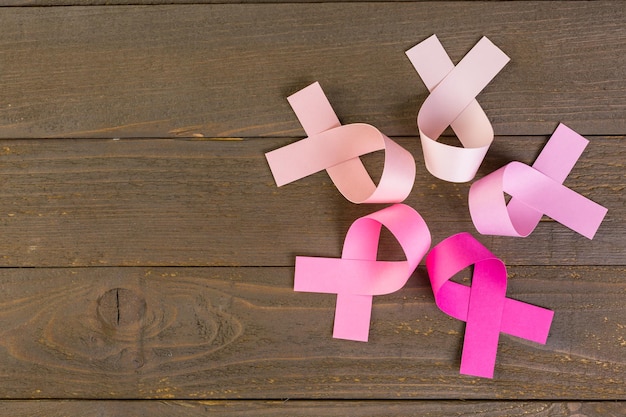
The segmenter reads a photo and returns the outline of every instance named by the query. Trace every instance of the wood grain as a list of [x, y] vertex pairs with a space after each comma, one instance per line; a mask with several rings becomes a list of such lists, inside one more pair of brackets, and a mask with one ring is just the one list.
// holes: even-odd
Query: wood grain
[[[201, 4], [229, 4], [233, 3], [238, 4], [245, 3], [245, 4], [268, 3], [315, 3], [315, 0], [4, 0], [0, 7], [7, 6], [115, 6], [138, 5], [170, 5], [174, 4], [178, 5]], [[372, 2], [392, 2], [398, 0], [340, 0], [343, 2], [359, 2], [363, 3]], [[417, 2], [426, 0], [410, 0]]]
[[[624, 162], [626, 135], [626, 9], [615, 2], [428, 2], [175, 0], [5, 0], [0, 7], [0, 415], [17, 416], [199, 416], [462, 416], [613, 417], [626, 415], [625, 198]], [[437, 309], [424, 267], [420, 266], [405, 288], [393, 294], [375, 297], [368, 344], [331, 339], [336, 296], [292, 292], [294, 255], [339, 256], [345, 232], [352, 221], [383, 206], [356, 206], [344, 200], [323, 172], [281, 188], [275, 187], [263, 153], [302, 138], [303, 133], [285, 97], [319, 79], [342, 122], [371, 122], [415, 155], [419, 174], [408, 202], [424, 216], [436, 242], [454, 233], [469, 230], [507, 263], [509, 297], [555, 310], [555, 317], [546, 346], [502, 334], [493, 381], [458, 375], [465, 325]], [[478, 98], [498, 134], [478, 178], [514, 159], [531, 164], [560, 120], [589, 138], [591, 143], [564, 184], [609, 208], [609, 213], [592, 242], [547, 218], [528, 239], [478, 236], [471, 223], [466, 202], [469, 184], [448, 184], [425, 172], [414, 118], [428, 93], [403, 52], [435, 32], [455, 63], [485, 34], [511, 57], [511, 61]], [[392, 237], [383, 233], [379, 257], [392, 260], [402, 255]], [[381, 153], [363, 158], [375, 178], [381, 172]]]
[[546, 402], [444, 401], [293, 401], [101, 401], [0, 401], [0, 407], [15, 417], [41, 416], [56, 417], [76, 416], [121, 417], [149, 416], [156, 417], [176, 415], [182, 417], [204, 416], [208, 413], [217, 413], [221, 416], [266, 416], [270, 417], [290, 416], [313, 417], [326, 416], [385, 417], [392, 415], [398, 417], [413, 417], [417, 414], [430, 417], [463, 417], [474, 416], [499, 417], [505, 416], [516, 417], [613, 417], [623, 415], [626, 410], [626, 404], [622, 402]]
[[223, 137], [294, 136], [302, 132], [284, 97], [319, 79], [343, 122], [371, 122], [389, 135], [416, 135], [416, 112], [428, 93], [403, 52], [436, 32], [455, 63], [485, 34], [513, 59], [478, 98], [500, 135], [548, 135], [559, 120], [584, 134], [623, 134], [626, 130], [626, 58], [626, 10], [612, 2], [521, 2], [242, 4], [105, 7], [0, 7], [0, 88], [3, 94], [0, 109], [0, 136], [5, 138], [88, 137]]
[[[0, 266], [89, 266], [93, 265], [216, 266], [291, 266], [295, 255], [339, 256], [347, 228], [357, 218], [383, 206], [353, 205], [340, 195], [324, 172], [280, 188], [275, 186], [263, 153], [297, 139], [267, 139], [241, 141], [171, 140], [90, 140], [0, 141], [1, 157], [0, 218], [4, 238], [0, 242]], [[481, 240], [510, 265], [624, 265], [625, 221], [623, 158], [626, 143], [623, 137], [595, 137], [564, 184], [609, 208], [609, 214], [594, 240], [589, 240], [552, 221], [542, 222], [534, 233], [527, 239], [481, 236]], [[418, 173], [413, 191], [406, 203], [416, 208], [429, 224], [434, 243], [461, 231], [475, 232], [467, 205], [468, 184], [451, 184], [436, 179], [425, 171], [417, 138], [401, 138], [397, 141], [415, 155]], [[479, 174], [483, 175], [512, 160], [531, 163], [544, 145], [547, 137], [502, 137], [497, 139]], [[381, 255], [390, 258], [401, 254], [391, 239], [381, 247]], [[375, 156], [369, 160], [375, 176], [381, 159]]]
[[[298, 399], [507, 399], [526, 400], [624, 398], [626, 383], [623, 352], [626, 338], [624, 267], [511, 267], [508, 296], [555, 310], [555, 317], [546, 346], [501, 335], [494, 381], [458, 375], [464, 324], [441, 313], [435, 305], [426, 273], [421, 266], [402, 291], [375, 298], [369, 343], [331, 339], [335, 295], [292, 292], [293, 268], [51, 268], [4, 269], [0, 278], [0, 380], [3, 398]], [[111, 291], [120, 295], [116, 304], [109, 303]]]

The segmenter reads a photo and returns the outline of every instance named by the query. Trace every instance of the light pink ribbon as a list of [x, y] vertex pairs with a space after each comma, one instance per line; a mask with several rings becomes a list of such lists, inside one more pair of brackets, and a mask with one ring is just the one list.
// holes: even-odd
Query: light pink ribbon
[[[487, 378], [493, 378], [499, 336], [501, 332], [543, 344], [546, 342], [554, 313], [549, 310], [511, 299], [506, 297], [507, 274], [505, 264], [468, 233], [461, 233], [447, 238], [432, 249], [425, 260], [437, 306], [445, 313], [460, 320], [466, 321], [466, 327], [461, 362], [460, 373]], [[455, 274], [474, 264], [471, 288], [450, 280]]]
[[[562, 185], [564, 181], [587, 145], [589, 141], [561, 123], [557, 128], [531, 168], [519, 162], [512, 162], [475, 182], [471, 187], [469, 193], [469, 206], [472, 219], [477, 230], [482, 234], [524, 237], [528, 236], [535, 228], [544, 214], [588, 238], [592, 239], [606, 214], [607, 209]], [[503, 193], [508, 193], [512, 197], [507, 205]]]
[[[373, 296], [392, 293], [403, 287], [419, 263], [430, 247], [431, 237], [427, 225], [417, 211], [404, 204], [396, 204], [360, 218], [352, 224], [347, 233], [341, 258], [296, 257], [294, 287], [295, 291], [337, 294], [335, 318], [333, 337], [358, 341], [368, 341]], [[406, 257], [406, 261], [377, 261], [377, 255], [381, 226], [385, 226], [397, 239]]]
[[[415, 178], [415, 161], [411, 154], [371, 125], [363, 124], [351, 124], [342, 126], [317, 81], [289, 97], [288, 100], [308, 136], [304, 139], [265, 154], [277, 185], [281, 186], [325, 169], [339, 191], [352, 203], [390, 203], [401, 202], [410, 194]], [[384, 168], [378, 186], [375, 185], [359, 157], [378, 150], [385, 150]]]
[[[418, 113], [417, 120], [426, 167], [431, 174], [443, 180], [454, 182], [465, 182], [473, 179], [494, 137], [494, 133], [491, 123], [475, 98], [500, 71], [510, 59], [505, 54], [484, 36], [465, 56], [455, 67], [437, 37], [433, 35], [407, 51], [406, 54], [431, 94], [427, 97]], [[452, 127], [463, 147], [458, 147], [440, 143], [436, 141], [448, 126]]]

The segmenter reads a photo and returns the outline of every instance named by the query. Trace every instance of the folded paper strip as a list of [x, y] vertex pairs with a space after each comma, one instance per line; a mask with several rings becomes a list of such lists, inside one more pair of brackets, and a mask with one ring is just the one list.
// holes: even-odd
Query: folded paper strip
[[[501, 332], [539, 343], [545, 345], [553, 317], [552, 311], [511, 299], [506, 297], [507, 275], [505, 264], [468, 233], [461, 233], [448, 238], [432, 248], [425, 261], [437, 306], [448, 315], [466, 322], [466, 327], [462, 353], [460, 373], [480, 377], [493, 378], [499, 336]], [[467, 286], [451, 281], [454, 275], [474, 264], [471, 286]]]
[[[410, 194], [415, 178], [415, 161], [411, 154], [371, 125], [363, 124], [351, 124], [342, 126], [317, 81], [289, 97], [288, 100], [305, 131], [308, 137], [299, 141], [265, 154], [267, 160], [277, 185], [281, 186], [320, 171], [325, 170], [341, 193], [352, 203], [397, 203], [402, 201]], [[359, 157], [380, 150], [385, 150], [383, 171], [377, 187]]]
[[[472, 220], [477, 230], [482, 234], [524, 237], [528, 236], [535, 228], [544, 214], [586, 237], [592, 239], [606, 214], [607, 209], [566, 187], [562, 184], [588, 144], [588, 140], [561, 123], [557, 128], [531, 168], [519, 162], [512, 162], [473, 183], [469, 192], [469, 207]], [[507, 205], [504, 193], [510, 194], [511, 198]]]
[[[485, 113], [475, 98], [509, 61], [509, 57], [505, 54], [487, 38], [483, 37], [455, 67], [437, 37], [433, 35], [407, 51], [406, 54], [427, 87], [430, 93], [419, 110], [417, 120], [426, 167], [431, 174], [441, 179], [452, 182], [466, 182], [473, 179], [494, 138], [494, 132], [491, 124]], [[458, 147], [436, 142], [448, 126], [452, 127], [463, 147]]]
[[[392, 293], [403, 287], [429, 248], [431, 241], [429, 229], [419, 213], [409, 206], [402, 204], [395, 204], [358, 219], [351, 225], [346, 235], [341, 258], [296, 257], [294, 287], [295, 291], [337, 294], [336, 308], [333, 337], [358, 341], [368, 341], [373, 296]], [[377, 256], [379, 239], [382, 225], [386, 227], [398, 241], [404, 252], [406, 261], [378, 261]]]

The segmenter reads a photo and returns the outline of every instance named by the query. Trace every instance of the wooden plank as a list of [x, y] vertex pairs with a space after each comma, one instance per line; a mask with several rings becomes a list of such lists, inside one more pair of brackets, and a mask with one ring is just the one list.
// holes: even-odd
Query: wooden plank
[[[315, 3], [315, 0], [3, 0], [1, 7], [12, 6], [105, 6], [146, 5], [168, 5], [211, 4], [248, 3], [252, 4], [261, 3]], [[393, 2], [398, 0], [334, 0], [332, 1], [369, 3], [370, 2]], [[410, 0], [416, 2], [428, 0]]]
[[[0, 218], [3, 235], [0, 245], [0, 266], [88, 266], [92, 265], [283, 266], [293, 265], [294, 254], [339, 257], [347, 228], [357, 218], [384, 206], [354, 205], [340, 195], [325, 173], [320, 173], [280, 188], [275, 186], [263, 153], [295, 139], [267, 139], [239, 141], [137, 140], [13, 140], [0, 142], [1, 159]], [[609, 208], [609, 214], [594, 240], [589, 240], [552, 221], [545, 221], [526, 239], [481, 236], [481, 240], [509, 264], [526, 265], [575, 264], [624, 265], [625, 227], [624, 180], [623, 171], [624, 137], [594, 137], [565, 184]], [[435, 243], [461, 230], [475, 233], [467, 206], [468, 184], [451, 184], [438, 180], [425, 171], [417, 138], [401, 138], [397, 141], [416, 156], [418, 173], [413, 191], [406, 203], [416, 208], [428, 223]], [[479, 175], [487, 173], [513, 159], [531, 164], [547, 138], [497, 137]], [[381, 254], [388, 258], [401, 255], [390, 238], [381, 247]], [[374, 174], [379, 167], [380, 154], [368, 161]]]
[[426, 273], [421, 266], [402, 291], [374, 298], [369, 343], [331, 339], [335, 295], [292, 292], [293, 268], [46, 268], [3, 269], [0, 278], [0, 381], [2, 398], [285, 399], [460, 399], [572, 400], [623, 399], [626, 393], [626, 376], [623, 351], [626, 338], [625, 267], [511, 267], [508, 296], [555, 310], [555, 317], [546, 346], [502, 334], [493, 381], [458, 375], [464, 323], [447, 316], [436, 308]]
[[[316, 3], [316, 0], [4, 0], [0, 7], [11, 6], [105, 6], [146, 5], [170, 5], [174, 4], [178, 5], [201, 4], [227, 4], [234, 3], [238, 4], [243, 3], [249, 4], [266, 3]], [[362, 3], [375, 2], [394, 2], [398, 0], [331, 0], [331, 2], [358, 2]], [[413, 2], [427, 1], [429, 0], [409, 0]]]
[[371, 3], [174, 5], [169, 6], [0, 8], [0, 88], [3, 94], [0, 109], [0, 137], [34, 138], [75, 136], [86, 137], [294, 136], [302, 132], [284, 97], [318, 79], [344, 122], [371, 122], [389, 135], [416, 135], [415, 114], [428, 93], [403, 52], [435, 32], [456, 62], [485, 34], [512, 57], [512, 61], [478, 98], [500, 135], [549, 134], [560, 120], [584, 134], [623, 134], [626, 130], [626, 11], [612, 2], [460, 2], [427, 3]]
[[621, 402], [521, 402], [451, 401], [267, 401], [58, 401], [0, 401], [3, 410], [15, 417], [41, 416], [43, 412], [48, 417], [73, 415], [106, 417], [151, 416], [155, 417], [176, 415], [182, 417], [204, 416], [208, 413], [217, 413], [221, 416], [264, 416], [273, 417], [288, 416], [317, 417], [322, 416], [387, 417], [391, 415], [399, 417], [421, 415], [432, 417], [458, 417], [476, 414], [488, 417], [572, 417], [576, 415], [590, 417], [622, 416], [626, 410], [626, 404]]
[[[175, 4], [179, 5], [190, 4], [211, 4], [234, 3], [279, 3], [287, 1], [263, 0], [256, 0], [252, 1], [248, 0], [3, 0], [1, 7], [8, 6], [105, 6], [144, 5], [170, 5]], [[363, 1], [361, 0], [347, 0], [350, 1]], [[395, 1], [393, 0], [381, 0], [384, 1]], [[297, 2], [304, 0], [295, 0]]]

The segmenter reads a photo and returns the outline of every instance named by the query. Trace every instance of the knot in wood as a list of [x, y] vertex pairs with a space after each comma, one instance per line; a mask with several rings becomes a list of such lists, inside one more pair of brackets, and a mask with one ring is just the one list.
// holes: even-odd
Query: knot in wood
[[128, 289], [122, 288], [114, 288], [104, 293], [98, 300], [97, 310], [99, 319], [107, 325], [114, 328], [128, 326], [137, 323], [144, 317], [146, 310], [146, 303], [143, 297]]

